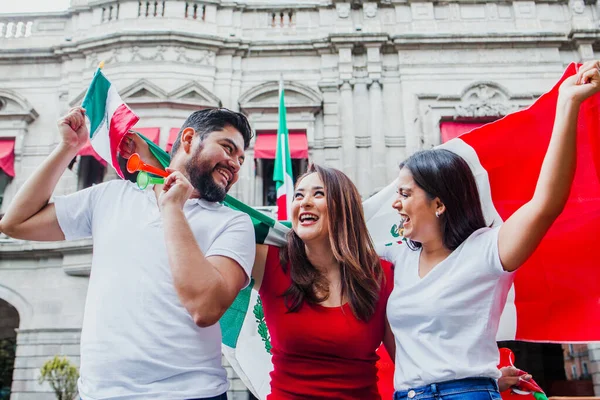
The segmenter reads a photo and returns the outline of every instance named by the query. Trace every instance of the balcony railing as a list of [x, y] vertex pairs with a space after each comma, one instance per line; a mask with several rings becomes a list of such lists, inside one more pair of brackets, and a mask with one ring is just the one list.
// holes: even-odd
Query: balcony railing
[[283, 28], [287, 28], [295, 26], [296, 21], [295, 17], [295, 13], [292, 9], [287, 11], [274, 11], [270, 13], [270, 23], [271, 27], [276, 28], [276, 27]]
[[9, 39], [14, 38], [18, 38], [27, 37], [31, 36], [32, 31], [33, 21], [28, 21], [20, 21], [0, 22], [0, 39], [3, 38]]

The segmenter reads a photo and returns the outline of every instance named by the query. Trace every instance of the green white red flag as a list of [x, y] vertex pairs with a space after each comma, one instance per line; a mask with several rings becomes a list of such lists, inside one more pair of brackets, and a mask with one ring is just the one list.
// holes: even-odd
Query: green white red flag
[[293, 195], [293, 179], [292, 166], [289, 143], [289, 133], [287, 127], [283, 80], [281, 78], [279, 90], [279, 124], [277, 134], [277, 143], [273, 179], [276, 185], [277, 197], [277, 214], [278, 220], [286, 220], [291, 218], [291, 206]]
[[121, 178], [124, 178], [118, 162], [117, 149], [122, 139], [129, 129], [136, 124], [139, 118], [121, 99], [115, 87], [102, 73], [102, 63], [97, 70], [91, 82], [82, 104], [90, 123], [89, 129], [91, 145], [98, 155], [111, 164]]

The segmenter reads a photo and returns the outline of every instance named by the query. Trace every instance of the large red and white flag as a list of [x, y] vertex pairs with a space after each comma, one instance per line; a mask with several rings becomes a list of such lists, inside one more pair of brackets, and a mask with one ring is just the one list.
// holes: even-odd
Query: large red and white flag
[[[590, 321], [600, 321], [600, 257], [596, 251], [600, 237], [600, 96], [596, 95], [582, 104], [578, 124], [576, 175], [566, 208], [553, 225], [531, 258], [518, 270], [501, 321], [497, 340], [514, 340], [556, 342], [587, 342], [600, 340], [600, 327]], [[576, 64], [571, 64], [556, 85], [528, 108], [509, 115], [499, 120], [475, 129], [440, 146], [458, 154], [467, 160], [476, 177], [486, 219], [489, 224], [498, 225], [508, 218], [521, 206], [532, 198], [543, 159], [551, 137], [559, 86], [565, 78], [576, 73]], [[398, 218], [391, 206], [396, 188], [393, 183], [364, 204], [370, 232], [377, 243], [390, 243], [398, 240], [392, 221]]]

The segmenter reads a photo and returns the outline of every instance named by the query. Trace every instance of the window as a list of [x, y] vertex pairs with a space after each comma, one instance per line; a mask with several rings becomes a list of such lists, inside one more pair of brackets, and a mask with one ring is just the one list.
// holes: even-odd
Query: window
[[4, 195], [5, 190], [7, 186], [10, 182], [12, 178], [4, 172], [5, 171], [0, 170], [0, 207], [2, 206]]
[[587, 362], [582, 362], [582, 374], [587, 377], [589, 374], [588, 366]]
[[[277, 130], [256, 130], [256, 141], [254, 147], [254, 155], [256, 162], [256, 176], [262, 179], [262, 205], [267, 206], [272, 206], [276, 205], [276, 194], [275, 183], [273, 179], [274, 164], [276, 155], [277, 143]], [[308, 165], [308, 143], [305, 130], [289, 130], [289, 149], [292, 162], [292, 170], [294, 183], [307, 169]]]
[[[275, 183], [273, 180], [274, 164], [275, 159], [258, 159], [258, 172], [263, 181], [263, 205], [268, 206], [276, 206], [277, 195]], [[307, 159], [292, 159], [292, 169], [294, 184], [299, 176], [306, 172], [308, 165]]]
[[574, 349], [573, 344], [568, 344], [568, 347], [569, 355], [573, 355], [574, 353]]
[[78, 170], [78, 190], [93, 186], [94, 185], [103, 182], [104, 177], [106, 172], [106, 167], [93, 156], [81, 156], [80, 158]]
[[440, 123], [441, 143], [444, 143], [452, 139], [481, 126], [485, 125], [487, 123], [492, 122], [496, 119], [477, 120], [466, 120], [456, 121], [452, 120], [448, 121], [442, 120]]
[[578, 376], [577, 367], [574, 363], [571, 367], [572, 373], [572, 379], [577, 379]]

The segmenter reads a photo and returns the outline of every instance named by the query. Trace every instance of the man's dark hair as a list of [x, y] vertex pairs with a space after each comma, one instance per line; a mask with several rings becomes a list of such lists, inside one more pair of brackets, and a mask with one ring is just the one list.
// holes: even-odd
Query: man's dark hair
[[212, 132], [217, 131], [221, 131], [226, 125], [230, 125], [236, 129], [242, 134], [244, 141], [244, 150], [248, 148], [253, 135], [252, 130], [246, 116], [241, 113], [224, 108], [219, 108], [215, 109], [208, 109], [196, 111], [189, 116], [183, 124], [173, 145], [171, 151], [172, 156], [176, 154], [181, 142], [181, 136], [184, 129], [190, 127], [194, 129], [200, 136], [201, 142]]

